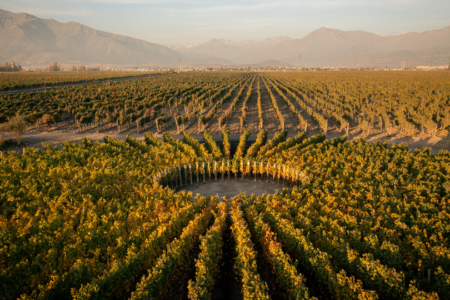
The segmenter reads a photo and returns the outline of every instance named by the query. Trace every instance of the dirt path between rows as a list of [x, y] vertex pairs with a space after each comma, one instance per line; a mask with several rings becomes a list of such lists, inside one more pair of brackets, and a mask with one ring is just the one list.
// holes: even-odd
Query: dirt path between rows
[[[15, 151], [22, 153], [23, 147], [34, 147], [43, 150], [45, 145], [59, 146], [61, 142], [68, 141], [78, 142], [85, 137], [95, 141], [103, 142], [104, 135], [124, 141], [126, 139], [127, 133], [108, 132], [104, 133], [88, 133], [58, 132], [43, 132], [33, 131], [31, 132], [26, 132], [23, 137], [23, 141], [21, 145], [17, 146], [15, 141], [15, 137], [11, 135], [6, 135], [12, 142], [3, 146], [2, 151]], [[413, 138], [400, 134], [390, 136], [386, 133], [374, 133], [368, 136], [363, 136], [358, 128], [352, 128], [349, 132], [349, 136], [348, 140], [351, 141], [360, 138], [366, 138], [369, 142], [384, 141], [391, 143], [408, 143], [408, 147], [412, 150], [416, 149], [421, 149], [425, 147], [430, 147], [433, 153], [437, 154], [442, 150], [450, 151], [450, 143], [444, 139], [439, 137], [431, 137], [424, 134], [417, 135]], [[346, 134], [337, 130], [332, 130], [327, 133], [327, 139], [341, 137]], [[144, 140], [144, 133], [131, 132], [130, 135], [140, 140]], [[203, 142], [203, 134], [194, 134], [193, 137]], [[239, 140], [239, 135], [234, 135], [230, 136], [230, 140]], [[183, 134], [174, 135], [174, 137], [183, 140]], [[217, 141], [221, 141], [221, 136], [212, 136]], [[269, 140], [273, 136], [273, 132], [268, 135]], [[162, 139], [162, 134], [156, 134], [158, 138]], [[252, 135], [249, 140], [255, 140], [255, 136]], [[315, 133], [310, 133], [309, 137], [315, 135]], [[266, 111], [264, 111], [266, 116]]]
[[[292, 98], [286, 93], [285, 93], [280, 89], [283, 93], [291, 102], [304, 119], [308, 122], [307, 131], [311, 133], [311, 135], [315, 135], [323, 133], [323, 131], [315, 121], [308, 115], [306, 111], [302, 109], [296, 100]], [[331, 135], [336, 134], [341, 136], [345, 133], [344, 129], [341, 133], [338, 129], [338, 126], [335, 121], [329, 118], [322, 114], [328, 121], [327, 136], [329, 132]], [[315, 110], [306, 100], [303, 100], [303, 98], [298, 92], [294, 90], [293, 93], [298, 97], [309, 107]], [[304, 131], [303, 127], [300, 131]], [[275, 83], [279, 86], [281, 84]], [[298, 118], [297, 121], [298, 123]]]
[[[172, 107], [172, 117], [170, 121], [169, 119], [169, 124], [165, 125], [168, 126], [163, 130], [171, 134], [177, 134], [177, 127], [175, 122], [173, 118], [174, 113], [176, 112], [178, 116], [183, 116], [185, 113], [185, 105], [187, 106], [193, 102], [194, 101], [196, 100], [192, 99], [188, 102], [189, 103], [183, 104], [175, 108]], [[180, 127], [180, 132], [184, 131], [186, 129], [191, 125], [189, 124], [181, 124]], [[197, 96], [201, 97], [205, 95], [206, 91], [207, 90], [202, 90], [202, 93]], [[201, 103], [197, 103], [199, 104], [195, 105], [189, 109], [190, 112], [198, 105]], [[154, 132], [156, 132], [156, 124], [153, 131]], [[165, 109], [169, 109], [168, 105]], [[208, 110], [208, 107], [204, 108]], [[191, 119], [195, 119], [195, 117]]]
[[[205, 115], [205, 117], [208, 113], [214, 106], [217, 101], [219, 101], [224, 98], [231, 88], [230, 86], [230, 89], [223, 93], [223, 95], [221, 95], [220, 100], [215, 101], [211, 106], [204, 108], [201, 115], [200, 112], [197, 116], [190, 120], [190, 125], [185, 127], [187, 128], [185, 130], [189, 131], [192, 134], [201, 134], [202, 132], [199, 127], [198, 124], [198, 120], [200, 116]], [[204, 127], [208, 128], [208, 124]], [[211, 120], [212, 121], [214, 120], [214, 116]], [[239, 89], [239, 87], [237, 87], [237, 89], [235, 91]]]
[[[307, 114], [305, 110], [302, 109], [296, 100], [292, 98], [286, 93], [283, 94], [289, 99], [290, 99], [293, 104], [297, 110], [306, 121], [308, 124], [307, 128], [307, 132], [310, 132], [312, 136], [313, 135], [321, 134], [323, 132], [315, 121]], [[294, 91], [295, 95], [296, 94], [301, 100], [302, 98], [299, 94]], [[310, 107], [308, 103], [306, 101], [302, 101], [309, 107]], [[304, 128], [301, 128], [300, 131], [304, 131]]]
[[250, 81], [245, 87], [244, 91], [242, 92], [240, 101], [238, 103], [234, 109], [230, 118], [226, 120], [225, 126], [230, 129], [230, 135], [239, 135], [241, 134], [240, 125], [240, 118], [238, 118], [242, 116], [242, 110], [244, 99], [248, 91], [251, 87], [250, 86]]
[[[298, 130], [298, 122], [297, 118], [293, 115], [286, 104], [278, 93], [272, 86], [272, 82], [269, 81], [265, 78], [264, 78], [266, 82], [268, 87], [271, 91], [275, 98], [277, 102], [278, 107], [282, 115], [285, 120], [285, 128], [288, 132], [288, 136], [295, 135], [297, 135], [296, 134]], [[268, 96], [270, 100], [270, 95], [268, 95]]]
[[258, 96], [257, 97], [258, 78], [256, 78], [253, 84], [253, 88], [252, 93], [249, 100], [248, 101], [248, 107], [246, 119], [246, 127], [251, 131], [252, 135], [256, 136], [259, 131], [258, 110], [257, 104], [257, 100]]
[[269, 133], [273, 133], [282, 129], [279, 121], [273, 108], [271, 100], [269, 95], [263, 82], [263, 80], [261, 77], [261, 104], [263, 112], [263, 128], [269, 131]]
[[[241, 89], [247, 89], [247, 85], [242, 85], [235, 90], [232, 97], [228, 102], [223, 105], [221, 109], [219, 109], [209, 124], [208, 128], [211, 130], [211, 134], [214, 135], [219, 135], [221, 134], [221, 130], [219, 128], [219, 119], [226, 110], [231, 106], [233, 101], [236, 97]], [[227, 127], [228, 121], [227, 121], [223, 127]], [[248, 79], [246, 80], [250, 80], [252, 79]], [[244, 93], [241, 94], [244, 95]]]

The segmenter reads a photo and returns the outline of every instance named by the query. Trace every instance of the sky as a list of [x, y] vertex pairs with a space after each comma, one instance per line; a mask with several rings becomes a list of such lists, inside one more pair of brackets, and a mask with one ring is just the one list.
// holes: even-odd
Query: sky
[[240, 1], [230, 0], [226, 1], [180, 0], [0, 0], [0, 8], [14, 12], [27, 12], [41, 18], [51, 18], [61, 22], [75, 21], [100, 30], [133, 37], [158, 44], [177, 46], [205, 42], [214, 38], [223, 38], [231, 40], [255, 40], [278, 36], [287, 36], [291, 38], [301, 38], [321, 27], [345, 30], [362, 30], [385, 36], [436, 29], [450, 26], [450, 0], [379, 0], [375, 1], [359, 0], [308, 0], [286, 1], [246, 0]]

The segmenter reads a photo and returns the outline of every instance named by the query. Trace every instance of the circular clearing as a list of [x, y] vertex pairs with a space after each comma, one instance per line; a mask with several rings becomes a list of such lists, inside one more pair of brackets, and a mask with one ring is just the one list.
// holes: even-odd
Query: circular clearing
[[193, 199], [198, 193], [201, 196], [214, 196], [218, 195], [221, 200], [224, 196], [228, 198], [239, 195], [241, 192], [249, 196], [253, 194], [257, 196], [264, 194], [274, 194], [277, 190], [281, 192], [285, 187], [272, 182], [263, 181], [259, 180], [257, 181], [245, 179], [245, 180], [237, 179], [239, 180], [217, 180], [207, 181], [204, 183], [197, 183], [179, 188], [176, 191], [191, 191], [193, 195]]

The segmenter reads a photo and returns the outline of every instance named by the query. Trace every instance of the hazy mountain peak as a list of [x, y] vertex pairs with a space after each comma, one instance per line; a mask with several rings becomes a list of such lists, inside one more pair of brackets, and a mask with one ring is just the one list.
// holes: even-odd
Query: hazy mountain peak
[[344, 31], [337, 29], [328, 28], [324, 27], [322, 27], [320, 28], [315, 30], [311, 32], [307, 35], [305, 37], [312, 35], [325, 35], [336, 34], [343, 33]]
[[2, 48], [0, 55], [0, 61], [18, 61], [25, 65], [37, 64], [42, 65], [57, 61], [62, 64], [90, 64], [95, 65], [99, 64], [124, 65], [175, 65], [180, 53], [163, 46], [137, 39], [96, 30], [76, 22], [61, 23], [52, 19], [41, 19], [25, 13], [13, 13], [0, 10], [0, 44]]
[[323, 26], [318, 29], [315, 31], [340, 31], [337, 29], [328, 28]]
[[293, 40], [289, 37], [287, 36], [277, 36], [275, 37], [271, 37], [264, 39], [258, 41], [267, 40]]
[[1, 9], [0, 10], [0, 16], [11, 15], [9, 16], [16, 17], [26, 17], [32, 19], [37, 18], [36, 16], [29, 14], [25, 12], [22, 12], [16, 13]]
[[348, 31], [323, 27], [313, 31], [301, 39], [293, 39], [286, 36], [278, 36], [257, 40], [245, 40], [235, 41], [222, 38], [214, 38], [204, 43], [168, 47], [129, 37], [97, 30], [75, 22], [61, 23], [51, 19], [41, 19], [26, 13], [15, 13], [0, 9], [0, 61], [18, 61], [25, 65], [43, 65], [57, 61], [63, 64], [82, 64], [141, 65], [155, 65], [176, 66], [180, 56], [184, 65], [261, 65], [279, 65], [288, 64], [298, 66], [300, 52], [302, 56], [302, 66], [372, 66], [381, 61], [387, 65], [391, 62], [398, 67], [405, 60], [407, 65], [421, 63], [424, 56], [429, 56], [429, 52], [450, 52], [450, 26], [440, 29], [384, 37], [360, 30]]

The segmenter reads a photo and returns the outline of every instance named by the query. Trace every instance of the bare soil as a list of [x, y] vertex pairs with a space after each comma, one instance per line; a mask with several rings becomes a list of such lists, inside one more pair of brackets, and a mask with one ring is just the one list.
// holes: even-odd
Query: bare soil
[[[245, 91], [247, 87], [241, 86], [243, 87], [238, 87], [233, 93], [233, 95], [231, 99], [220, 108], [214, 117], [209, 124], [209, 129], [211, 130], [211, 134], [221, 135], [221, 130], [219, 127], [219, 119], [222, 115], [232, 104], [233, 99], [236, 97], [241, 89], [245, 89]], [[225, 127], [227, 127], [228, 121], [229, 121], [228, 119], [224, 126]], [[237, 107], [235, 107], [236, 111]]]
[[[306, 120], [308, 124], [307, 129], [308, 132], [314, 133], [313, 135], [322, 133], [323, 131], [316, 123], [300, 106], [296, 100], [290, 97], [287, 93], [283, 93], [283, 90], [282, 92], [291, 102], [304, 119]], [[328, 125], [327, 132], [333, 129], [337, 129], [338, 127], [335, 121], [331, 119], [328, 119]], [[298, 92], [294, 91], [294, 95], [295, 94], [301, 99], [303, 98], [302, 97]], [[314, 108], [309, 105], [310, 104], [305, 101], [303, 102], [309, 107]], [[299, 128], [300, 131], [304, 131], [304, 128]], [[298, 120], [295, 116], [294, 118], [297, 122], [298, 125]], [[273, 93], [279, 96], [277, 92], [275, 91], [274, 91], [276, 93]]]
[[257, 103], [257, 87], [258, 79], [256, 79], [253, 84], [252, 94], [251, 95], [248, 101], [247, 110], [246, 123], [246, 127], [251, 131], [252, 135], [255, 135], [259, 130], [258, 112]]
[[[199, 113], [198, 116], [197, 116], [191, 120], [190, 119], [190, 124], [188, 127], [187, 125], [185, 130], [186, 130], [193, 134], [200, 134], [203, 132], [198, 126], [198, 119], [201, 115], [205, 115], [213, 108], [214, 104], [211, 105], [207, 107], [202, 110], [202, 113]], [[214, 117], [209, 124], [207, 124], [206, 128], [209, 128], [212, 121], [213, 123], [215, 118], [216, 117], [219, 115], [216, 111], [216, 116]], [[221, 99], [229, 92], [227, 91], [222, 95]], [[235, 91], [234, 93], [236, 93], [237, 90], [239, 90], [239, 86]], [[220, 111], [222, 111], [223, 107], [222, 107]], [[231, 85], [230, 88], [231, 90]]]
[[282, 129], [280, 123], [272, 106], [271, 100], [269, 95], [261, 79], [261, 104], [263, 112], [263, 128], [269, 131], [269, 133], [274, 133]]
[[[80, 142], [83, 137], [85, 137], [95, 141], [103, 142], [104, 135], [121, 140], [125, 140], [127, 133], [139, 140], [144, 140], [144, 132], [137, 133], [137, 129], [126, 132], [119, 133], [111, 127], [111, 131], [107, 130], [104, 132], [82, 132], [80, 133], [60, 130], [48, 132], [30, 131], [24, 134], [20, 145], [16, 144], [15, 136], [11, 135], [5, 135], [8, 140], [0, 149], [3, 151], [17, 151], [21, 154], [24, 147], [34, 147], [43, 150], [45, 145], [59, 146], [61, 142], [68, 141]], [[410, 137], [401, 133], [397, 133], [393, 135], [389, 135], [385, 132], [374, 132], [369, 135], [365, 135], [356, 127], [350, 128], [348, 141], [352, 141], [360, 138], [365, 138], [370, 142], [385, 141], [398, 144], [406, 142], [411, 150], [420, 149], [427, 147], [436, 155], [442, 150], [450, 151], [450, 142], [441, 136], [433, 137], [426, 134], [419, 134], [413, 137]], [[340, 132], [336, 129], [330, 129], [327, 134], [327, 139], [341, 137], [345, 135], [344, 131]], [[310, 127], [310, 136], [323, 133], [318, 128], [311, 129]], [[273, 129], [274, 123], [264, 128], [272, 128], [268, 135], [268, 139], [272, 138], [275, 132]], [[203, 141], [203, 134], [192, 134], [197, 140]], [[230, 137], [230, 141], [238, 141], [241, 135], [234, 135]], [[183, 134], [174, 134], [174, 138], [182, 140]], [[221, 135], [213, 135], [214, 140], [221, 141]], [[252, 135], [248, 141], [255, 140], [256, 135]], [[162, 139], [162, 134], [156, 134], [158, 138]], [[147, 130], [148, 131], [156, 132], [156, 128]], [[265, 123], [267, 120], [266, 115], [268, 115], [267, 110], [265, 112]], [[291, 135], [297, 134], [294, 131]]]
[[230, 135], [240, 135], [241, 133], [240, 118], [238, 118], [242, 116], [242, 111], [244, 99], [250, 87], [248, 84], [241, 95], [241, 98], [239, 102], [234, 109], [230, 118], [226, 120], [225, 126], [230, 129]]
[[[298, 122], [297, 118], [293, 115], [286, 104], [282, 99], [280, 95], [277, 92], [272, 86], [272, 83], [266, 80], [267, 85], [270, 90], [271, 88], [271, 91], [277, 101], [277, 105], [285, 120], [285, 130], [288, 130], [289, 133], [298, 131]], [[265, 88], [263, 92], [267, 92]], [[270, 101], [269, 95], [267, 95]]]
[[[288, 94], [284, 93], [284, 94], [291, 102], [295, 107], [297, 110], [306, 121], [308, 124], [307, 129], [306, 127], [307, 131], [311, 133], [311, 135], [316, 135], [322, 133], [322, 131], [319, 126], [315, 122], [300, 106], [295, 99], [291, 98]], [[300, 131], [304, 131], [304, 128], [299, 128]], [[301, 96], [296, 93], [298, 97], [302, 98], [301, 97]], [[298, 124], [298, 118], [296, 121], [297, 121]], [[306, 105], [308, 105], [307, 102]], [[330, 119], [329, 122], [331, 121]]]
[[[97, 141], [103, 142], [103, 136], [109, 136], [124, 141], [128, 133], [139, 140], [144, 140], [144, 133], [149, 131], [155, 133], [157, 137], [162, 138], [162, 134], [156, 134], [156, 126], [151, 124], [150, 128], [139, 132], [134, 122], [130, 128], [118, 133], [115, 125], [102, 125], [79, 132], [79, 129], [73, 121], [67, 120], [54, 125], [31, 129], [24, 133], [21, 145], [17, 145], [14, 135], [6, 134], [6, 138], [10, 140], [0, 148], [3, 152], [12, 150], [22, 152], [23, 147], [35, 147], [42, 150], [45, 144], [52, 145], [58, 145], [64, 141], [79, 141], [84, 137]], [[391, 135], [379, 129], [373, 130], [368, 134], [364, 134], [358, 126], [350, 126], [348, 141], [364, 138], [370, 142], [383, 141], [390, 143], [407, 143], [411, 150], [429, 147], [433, 153], [437, 154], [442, 150], [450, 150], [450, 142], [442, 133], [435, 137], [425, 133], [417, 133], [413, 138], [398, 131]], [[265, 88], [261, 81], [261, 95], [264, 123], [263, 127], [268, 131], [268, 139], [272, 138], [276, 131], [281, 130], [280, 124], [272, 107], [271, 101]], [[247, 117], [247, 127], [253, 132], [248, 141], [254, 141], [258, 132], [257, 107], [257, 79], [253, 87], [254, 91], [249, 99]], [[275, 90], [271, 90], [279, 101], [279, 106], [286, 118], [286, 128], [289, 132], [288, 137], [295, 136], [300, 130], [296, 129], [298, 122], [292, 115], [285, 104]], [[234, 111], [232, 117], [227, 122], [226, 126], [232, 129], [230, 141], [238, 141], [241, 134], [239, 130], [239, 118], [242, 114], [242, 100]], [[207, 128], [213, 129], [212, 136], [217, 141], [221, 141], [220, 129], [218, 131], [218, 118], [224, 110], [231, 104], [231, 100], [221, 109], [211, 121]], [[324, 133], [303, 110], [302, 115], [308, 122], [308, 130], [311, 136]], [[199, 141], [203, 141], [203, 135], [198, 129], [198, 122], [196, 118], [184, 128], [192, 133]], [[332, 120], [329, 120], [329, 128], [327, 134], [328, 139], [345, 136], [345, 131], [339, 131]], [[183, 134], [176, 134], [176, 124], [168, 124], [164, 130], [169, 132], [176, 138], [183, 139]], [[295, 100], [290, 100], [300, 112], [300, 107]], [[212, 107], [208, 107], [203, 110], [205, 114]], [[239, 87], [234, 94], [238, 93]]]
[[237, 181], [234, 178], [234, 174], [231, 174], [231, 180], [227, 180], [227, 174], [225, 174], [224, 180], [221, 179], [221, 175], [219, 173], [217, 182], [213, 178], [210, 182], [207, 178], [205, 183], [195, 183], [178, 189], [179, 191], [183, 190], [187, 192], [191, 190], [193, 199], [195, 195], [200, 194], [200, 196], [206, 196], [210, 195], [214, 196], [218, 195], [220, 200], [224, 197], [230, 198], [237, 196], [241, 193], [248, 195], [252, 195], [259, 196], [265, 194], [273, 194], [277, 191], [281, 191], [284, 187], [282, 185], [278, 185], [274, 183], [263, 181], [258, 177], [256, 182], [253, 177], [246, 176], [243, 181], [239, 173]]

